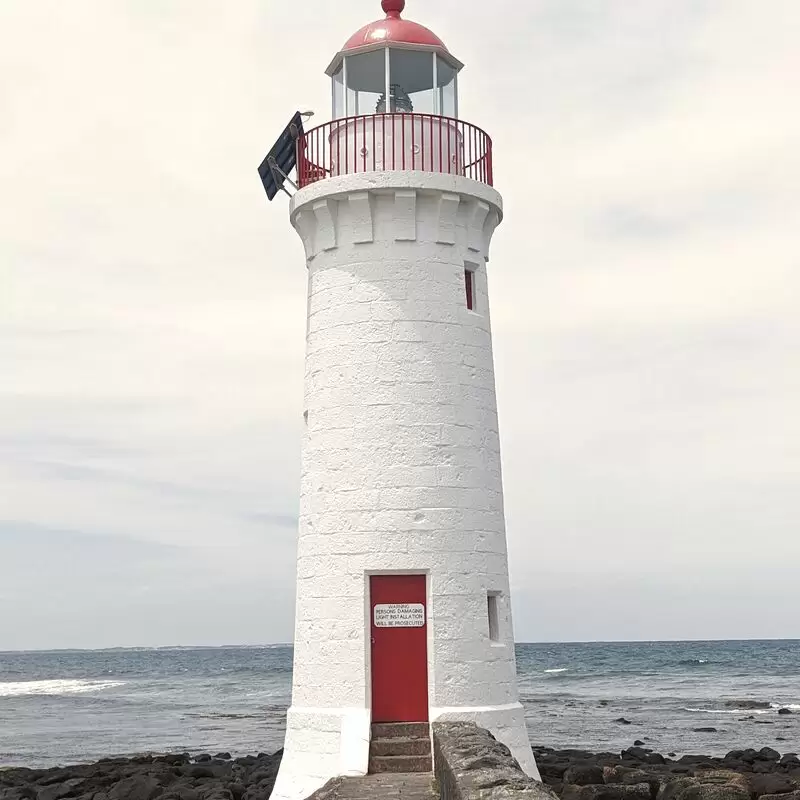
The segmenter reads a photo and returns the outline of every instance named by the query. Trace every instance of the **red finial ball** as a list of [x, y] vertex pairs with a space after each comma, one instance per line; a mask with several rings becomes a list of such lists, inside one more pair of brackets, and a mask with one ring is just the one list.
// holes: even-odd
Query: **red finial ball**
[[382, 0], [382, 10], [389, 16], [399, 16], [405, 8], [405, 0]]

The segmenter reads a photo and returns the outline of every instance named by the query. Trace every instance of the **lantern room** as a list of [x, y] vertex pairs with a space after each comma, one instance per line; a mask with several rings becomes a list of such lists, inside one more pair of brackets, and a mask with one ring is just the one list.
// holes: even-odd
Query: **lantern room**
[[401, 17], [406, 0], [381, 0], [386, 17], [368, 24], [351, 36], [326, 70], [332, 82], [332, 121], [301, 133], [297, 147], [298, 184], [300, 188], [324, 179], [357, 173], [404, 170], [458, 175], [493, 185], [491, 139], [482, 129], [459, 119], [458, 96], [458, 75], [464, 64], [452, 56], [442, 40], [426, 27]]
[[451, 55], [440, 38], [424, 26], [401, 17], [405, 4], [404, 0], [383, 0], [382, 5], [386, 17], [365, 26], [351, 36], [329, 66], [327, 73], [332, 79], [332, 115], [334, 119], [371, 114], [402, 113], [432, 114], [454, 118], [458, 117], [457, 76], [463, 65]]

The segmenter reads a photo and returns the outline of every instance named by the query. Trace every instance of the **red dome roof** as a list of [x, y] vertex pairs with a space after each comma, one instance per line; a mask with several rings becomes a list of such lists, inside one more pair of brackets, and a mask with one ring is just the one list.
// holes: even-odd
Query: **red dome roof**
[[386, 18], [371, 23], [365, 26], [348, 39], [344, 46], [343, 51], [349, 50], [383, 42], [393, 42], [434, 47], [448, 50], [442, 40], [431, 31], [423, 26], [409, 20], [402, 19], [400, 15], [405, 6], [405, 0], [382, 0], [382, 7], [386, 14]]

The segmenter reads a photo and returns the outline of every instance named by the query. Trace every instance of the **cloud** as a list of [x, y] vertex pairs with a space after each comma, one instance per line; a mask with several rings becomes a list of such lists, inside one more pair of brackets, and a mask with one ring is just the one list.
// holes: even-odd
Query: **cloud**
[[[794, 0], [774, 0], [767, 9], [748, 0], [547, 1], [483, 4], [445, 1], [408, 6], [406, 14], [434, 28], [468, 66], [460, 79], [461, 114], [494, 136], [496, 179], [507, 206], [489, 264], [506, 496], [519, 639], [681, 635], [798, 635], [793, 621], [780, 614], [759, 633], [758, 623], [777, 606], [796, 607], [797, 595], [784, 578], [756, 597], [746, 569], [797, 560], [800, 375], [798, 363], [800, 117], [791, 76], [800, 73], [796, 36], [800, 12]], [[268, 207], [254, 169], [295, 108], [312, 107], [324, 122], [331, 99], [323, 68], [349, 34], [378, 12], [377, 3], [318, 4], [311, 16], [264, 0], [169, 2], [13, 0], [0, 8], [0, 147], [11, 156], [0, 163], [0, 516], [17, 534], [0, 542], [6, 573], [0, 646], [110, 645], [283, 640], [289, 637], [299, 468], [306, 282], [302, 249], [280, 201]], [[44, 589], [39, 552], [61, 553], [83, 536], [80, 558]], [[724, 614], [739, 591], [758, 609], [739, 625]], [[114, 599], [107, 614], [95, 598], [98, 580]], [[636, 578], [617, 592], [605, 574]], [[708, 611], [701, 625], [691, 616], [699, 604]], [[676, 610], [667, 623], [657, 613], [666, 605]], [[618, 613], [634, 597], [637, 615]], [[538, 608], [551, 608], [551, 621], [543, 625]]]

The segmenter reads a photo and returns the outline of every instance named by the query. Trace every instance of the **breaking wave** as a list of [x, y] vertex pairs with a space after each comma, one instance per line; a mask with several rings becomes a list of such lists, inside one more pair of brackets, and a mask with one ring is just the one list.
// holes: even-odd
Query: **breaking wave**
[[568, 671], [568, 668], [553, 668], [551, 669], [545, 669], [544, 672], [550, 674], [559, 674]]
[[42, 695], [58, 696], [63, 695], [86, 694], [122, 686], [124, 682], [107, 680], [42, 680], [38, 681], [10, 682], [0, 682], [0, 697], [10, 697]]
[[683, 709], [688, 712], [715, 714], [736, 714], [740, 715], [745, 714], [751, 715], [762, 714], [766, 714], [770, 713], [770, 709], [736, 708], [726, 708], [722, 709], [718, 708], [705, 708], [687, 707]]
[[688, 707], [683, 709], [688, 712], [715, 714], [758, 715], [770, 714], [780, 709], [787, 709], [791, 711], [800, 711], [800, 703], [780, 703], [761, 701], [727, 701], [722, 708], [710, 708]]

